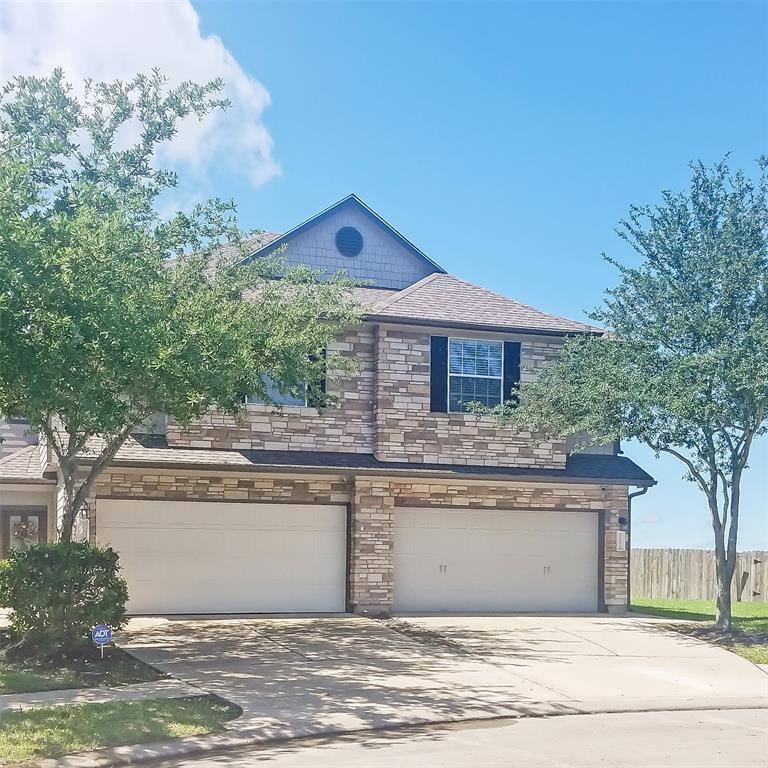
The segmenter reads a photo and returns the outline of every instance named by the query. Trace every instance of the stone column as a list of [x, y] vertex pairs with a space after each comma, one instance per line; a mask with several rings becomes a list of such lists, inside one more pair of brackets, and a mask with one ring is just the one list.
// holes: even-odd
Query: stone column
[[604, 601], [608, 613], [621, 613], [628, 610], [628, 591], [629, 549], [627, 545], [627, 537], [619, 523], [619, 517], [627, 518], [627, 488], [622, 486], [611, 487], [606, 494], [607, 503], [605, 514], [604, 547]]
[[367, 478], [356, 478], [352, 494], [350, 550], [350, 598], [351, 608], [354, 613], [376, 616], [388, 615], [392, 608], [394, 586], [393, 575], [394, 527], [394, 496], [387, 480]]

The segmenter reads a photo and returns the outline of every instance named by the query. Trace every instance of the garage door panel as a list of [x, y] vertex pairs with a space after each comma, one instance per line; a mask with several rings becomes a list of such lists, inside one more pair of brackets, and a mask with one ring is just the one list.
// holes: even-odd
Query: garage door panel
[[344, 611], [345, 607], [346, 577], [346, 509], [342, 506], [162, 501], [97, 500], [96, 535], [100, 543], [110, 544], [119, 552], [123, 574], [129, 584], [129, 613], [312, 612]]
[[402, 611], [562, 611], [592, 611], [597, 609], [597, 514], [593, 512], [496, 511], [433, 508], [417, 509], [399, 508], [395, 516], [395, 609]]

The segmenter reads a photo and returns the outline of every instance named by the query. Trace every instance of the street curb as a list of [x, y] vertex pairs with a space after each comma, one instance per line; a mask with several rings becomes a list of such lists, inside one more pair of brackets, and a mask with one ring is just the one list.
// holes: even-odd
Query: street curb
[[266, 747], [288, 743], [307, 742], [355, 735], [455, 727], [464, 724], [516, 721], [521, 719], [610, 714], [632, 714], [658, 712], [709, 711], [768, 710], [768, 701], [761, 697], [723, 705], [703, 706], [695, 703], [674, 706], [664, 705], [629, 708], [624, 707], [552, 706], [529, 707], [516, 713], [462, 719], [428, 720], [383, 725], [379, 727], [353, 729], [327, 728], [308, 733], [277, 735], [237, 735], [236, 730], [226, 734], [205, 735], [170, 741], [130, 745], [42, 760], [33, 764], [39, 768], [116, 768], [226, 752], [240, 748], [261, 746]]

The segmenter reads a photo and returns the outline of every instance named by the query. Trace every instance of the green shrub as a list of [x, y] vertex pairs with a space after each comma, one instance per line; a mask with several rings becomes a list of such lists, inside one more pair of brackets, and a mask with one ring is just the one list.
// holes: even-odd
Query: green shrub
[[10, 620], [13, 638], [21, 652], [38, 656], [67, 655], [82, 649], [89, 641], [91, 627], [100, 623], [108, 624], [117, 630], [126, 623], [125, 605], [127, 598], [127, 585], [119, 575], [118, 556], [114, 550], [82, 542], [38, 544], [26, 550], [13, 550], [0, 568], [0, 606], [12, 609]]

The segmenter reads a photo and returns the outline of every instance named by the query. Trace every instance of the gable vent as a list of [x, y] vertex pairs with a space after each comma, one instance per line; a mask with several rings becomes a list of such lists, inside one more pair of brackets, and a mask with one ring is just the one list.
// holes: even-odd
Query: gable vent
[[354, 227], [342, 227], [336, 234], [335, 241], [337, 249], [343, 256], [351, 258], [356, 257], [361, 251], [363, 247], [363, 238], [360, 232]]

